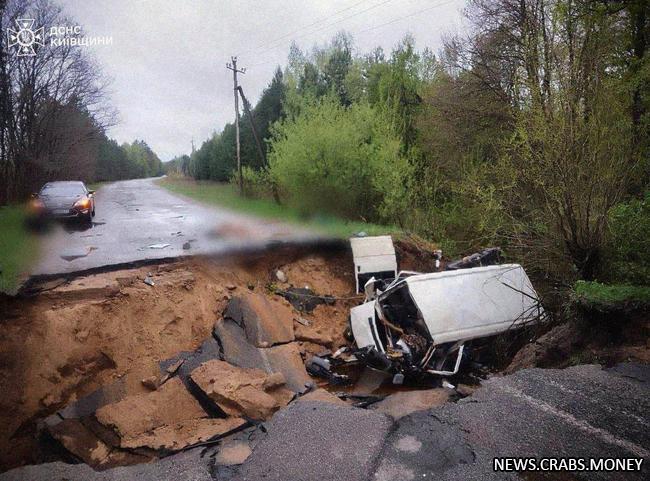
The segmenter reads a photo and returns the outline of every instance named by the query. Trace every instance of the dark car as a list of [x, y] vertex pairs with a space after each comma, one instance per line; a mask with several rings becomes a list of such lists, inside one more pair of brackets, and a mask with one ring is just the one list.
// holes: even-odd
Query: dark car
[[92, 218], [95, 214], [95, 204], [94, 191], [88, 190], [83, 182], [79, 181], [57, 181], [47, 183], [43, 186], [38, 194], [34, 194], [30, 206], [33, 215], [39, 218], [75, 218], [87, 222], [91, 222]]

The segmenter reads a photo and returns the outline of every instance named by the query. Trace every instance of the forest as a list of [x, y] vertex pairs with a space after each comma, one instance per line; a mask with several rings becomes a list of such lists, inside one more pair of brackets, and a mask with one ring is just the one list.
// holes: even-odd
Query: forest
[[[84, 49], [69, 45], [62, 45], [57, 48], [42, 48], [33, 56], [10, 55], [8, 42], [2, 41], [0, 45], [0, 206], [23, 200], [47, 181], [58, 180], [78, 180], [94, 182], [161, 175], [162, 162], [143, 140], [119, 145], [105, 134], [118, 120], [117, 114], [110, 104], [108, 90], [110, 83], [97, 64]], [[50, 0], [0, 1], [0, 26], [4, 34], [10, 26], [14, 26], [15, 19], [33, 15], [38, 25], [64, 24], [67, 17], [61, 8]]]
[[[501, 245], [509, 255], [558, 286], [581, 279], [647, 284], [650, 279], [650, 154], [650, 64], [647, 47], [650, 36], [650, 5], [642, 0], [600, 1], [568, 0], [469, 0], [463, 13], [470, 27], [465, 35], [447, 35], [439, 52], [417, 46], [416, 40], [408, 35], [390, 51], [358, 52], [351, 35], [341, 31], [329, 43], [304, 50], [292, 43], [285, 68], [278, 68], [255, 106], [241, 118], [245, 194], [301, 208], [307, 215], [320, 213], [396, 226], [436, 242], [449, 254], [459, 254], [487, 245]], [[232, 181], [235, 165], [234, 124], [228, 124], [189, 155], [176, 158], [168, 167], [200, 180]], [[264, 158], [257, 153], [250, 123], [264, 140]]]

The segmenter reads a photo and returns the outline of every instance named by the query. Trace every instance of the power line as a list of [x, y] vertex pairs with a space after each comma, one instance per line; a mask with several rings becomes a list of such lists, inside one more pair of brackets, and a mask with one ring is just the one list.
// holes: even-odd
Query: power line
[[401, 17], [395, 19], [385, 23], [357, 32], [356, 35], [360, 35], [369, 31], [371, 31], [397, 22], [420, 14], [448, 4], [454, 3], [457, 0], [447, 0], [447, 1], [412, 13], [408, 15]]
[[[431, 6], [401, 17], [396, 18], [382, 24], [365, 29], [358, 32], [351, 32], [353, 36], [361, 35], [370, 31], [375, 30], [400, 21], [426, 12], [435, 9], [455, 2], [457, 0], [447, 0], [447, 1]], [[275, 62], [274, 60], [270, 60], [261, 62], [251, 65], [252, 68], [259, 66], [264, 65]], [[272, 50], [276, 50], [283, 47], [279, 46]]]
[[293, 35], [301, 31], [312, 27], [317, 25], [322, 22], [339, 14], [349, 10], [363, 3], [365, 3], [369, 0], [361, 0], [346, 8], [336, 11], [332, 14], [321, 17], [309, 24], [299, 28], [282, 36], [270, 41], [264, 43], [255, 48], [248, 50], [242, 53], [247, 53], [276, 43], [277, 42]]
[[[385, 0], [377, 4], [371, 6], [365, 9], [331, 23], [321, 27], [317, 29], [299, 36], [293, 38], [293, 40], [304, 38], [305, 36], [320, 32], [340, 23], [344, 21], [362, 14], [391, 2], [392, 0]], [[258, 56], [270, 51], [275, 50], [281, 46], [276, 45], [256, 53], [255, 56]]]

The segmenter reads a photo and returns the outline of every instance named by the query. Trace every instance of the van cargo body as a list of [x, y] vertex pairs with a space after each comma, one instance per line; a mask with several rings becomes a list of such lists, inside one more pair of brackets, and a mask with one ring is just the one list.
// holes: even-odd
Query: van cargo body
[[[417, 357], [409, 343], [414, 336], [426, 341], [428, 350], [441, 346], [453, 344], [455, 352], [465, 341], [495, 335], [530, 322], [542, 321], [545, 315], [534, 289], [523, 268], [516, 264], [499, 265], [433, 273], [400, 276], [373, 300], [351, 309], [350, 324], [358, 348], [370, 347], [381, 353], [401, 350], [410, 356]], [[420, 359], [425, 369], [429, 361], [425, 357]]]

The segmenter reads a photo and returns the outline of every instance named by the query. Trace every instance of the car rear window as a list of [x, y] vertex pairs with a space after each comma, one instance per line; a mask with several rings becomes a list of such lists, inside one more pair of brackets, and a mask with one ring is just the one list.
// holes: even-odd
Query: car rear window
[[81, 195], [85, 194], [85, 190], [82, 184], [50, 184], [43, 187], [40, 194], [49, 195]]

